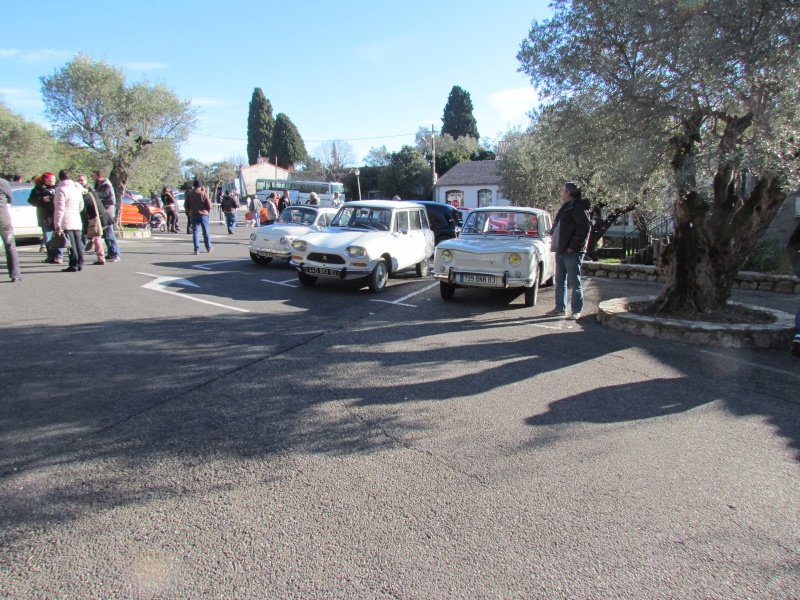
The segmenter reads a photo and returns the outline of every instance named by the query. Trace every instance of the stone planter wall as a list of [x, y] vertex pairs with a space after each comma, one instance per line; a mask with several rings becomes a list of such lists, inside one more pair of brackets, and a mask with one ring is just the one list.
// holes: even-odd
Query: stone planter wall
[[[582, 272], [587, 276], [617, 278], [643, 281], [664, 282], [664, 277], [658, 274], [655, 266], [622, 264], [614, 263], [604, 263], [585, 261], [582, 265]], [[787, 275], [772, 275], [750, 272], [741, 272], [734, 278], [733, 289], [770, 291], [779, 293], [800, 294], [800, 281]]]
[[148, 228], [119, 227], [115, 229], [115, 234], [118, 239], [144, 238], [148, 238], [152, 237], [152, 231]]

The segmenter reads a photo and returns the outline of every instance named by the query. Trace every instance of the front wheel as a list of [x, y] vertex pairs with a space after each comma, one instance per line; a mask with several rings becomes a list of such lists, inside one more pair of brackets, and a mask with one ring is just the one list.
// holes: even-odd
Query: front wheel
[[426, 258], [416, 265], [416, 275], [421, 278], [427, 276], [429, 272], [429, 262], [427, 258]]
[[389, 277], [389, 273], [387, 265], [384, 259], [379, 259], [369, 279], [369, 288], [374, 293], [379, 293], [384, 290]]
[[271, 262], [272, 258], [270, 257], [263, 257], [251, 252], [250, 257], [255, 264], [262, 266], [264, 266]]
[[440, 294], [443, 300], [449, 300], [453, 299], [455, 291], [455, 286], [444, 281], [440, 281]]
[[317, 277], [308, 275], [302, 271], [298, 271], [298, 278], [300, 282], [303, 286], [312, 286], [317, 282]]
[[537, 265], [532, 275], [534, 280], [533, 286], [529, 288], [525, 288], [525, 307], [532, 307], [536, 305], [538, 299], [539, 281], [539, 275], [538, 262]]

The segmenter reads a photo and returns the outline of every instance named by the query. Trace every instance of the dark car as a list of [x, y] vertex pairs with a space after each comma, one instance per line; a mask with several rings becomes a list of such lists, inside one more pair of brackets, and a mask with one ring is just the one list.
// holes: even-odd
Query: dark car
[[451, 205], [432, 201], [413, 201], [425, 206], [431, 230], [434, 232], [435, 244], [437, 245], [444, 240], [456, 238], [460, 232], [462, 220], [462, 216], [458, 210]]

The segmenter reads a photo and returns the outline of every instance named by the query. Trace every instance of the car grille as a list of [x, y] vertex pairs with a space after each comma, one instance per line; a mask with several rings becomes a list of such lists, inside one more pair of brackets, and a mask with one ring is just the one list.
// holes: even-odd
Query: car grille
[[343, 257], [336, 254], [330, 253], [332, 254], [324, 253], [312, 252], [307, 256], [307, 260], [320, 263], [331, 264], [345, 264], [345, 261]]

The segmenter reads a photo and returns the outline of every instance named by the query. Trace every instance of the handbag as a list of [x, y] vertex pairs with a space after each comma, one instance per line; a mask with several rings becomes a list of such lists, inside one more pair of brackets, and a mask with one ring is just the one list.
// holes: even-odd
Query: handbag
[[63, 231], [59, 233], [54, 233], [50, 241], [50, 247], [53, 249], [64, 249], [69, 247], [69, 242], [66, 235]]
[[93, 238], [102, 236], [103, 231], [103, 227], [101, 221], [99, 217], [97, 217], [88, 220], [86, 234], [87, 238]]

